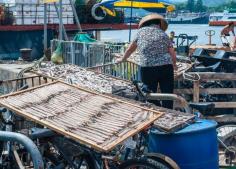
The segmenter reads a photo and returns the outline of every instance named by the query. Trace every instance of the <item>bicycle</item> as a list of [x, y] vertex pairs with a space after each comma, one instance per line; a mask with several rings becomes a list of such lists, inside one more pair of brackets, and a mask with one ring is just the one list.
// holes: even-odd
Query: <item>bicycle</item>
[[[143, 167], [152, 168], [159, 168], [164, 167], [168, 169], [178, 169], [176, 164], [170, 159], [162, 155], [163, 156], [152, 154], [144, 154], [143, 147], [143, 138], [142, 134], [138, 135], [136, 140], [139, 141], [140, 140], [139, 144], [133, 146], [133, 150], [134, 148], [136, 153], [131, 155], [127, 152], [134, 142], [129, 142], [119, 146], [113, 151], [108, 153], [99, 152], [95, 150], [80, 144], [72, 140], [61, 135], [59, 135], [47, 129], [44, 129], [43, 126], [36, 125], [34, 126], [38, 128], [33, 128], [25, 126], [15, 125], [26, 120], [19, 117], [12, 112], [4, 108], [0, 110], [2, 117], [1, 125], [5, 128], [12, 128], [11, 131], [14, 132], [24, 132], [24, 134], [30, 137], [34, 142], [36, 144], [42, 155], [45, 163], [44, 167], [49, 169], [54, 168], [85, 168], [112, 168], [138, 168], [139, 166]], [[18, 165], [20, 168], [27, 167], [23, 165], [32, 166], [31, 162], [35, 160], [28, 157], [28, 150], [26, 149], [20, 143], [15, 146], [18, 153], [18, 157], [16, 158], [10, 153], [6, 154], [6, 158], [11, 159], [10, 161], [4, 158], [2, 163], [10, 163], [10, 165], [5, 168], [7, 169], [14, 168]], [[2, 154], [4, 153], [3, 149], [0, 153]], [[34, 169], [39, 167], [34, 165]], [[169, 164], [170, 160], [173, 164], [171, 164]], [[174, 163], [176, 165], [173, 167]], [[9, 152], [12, 152], [10, 149]]]
[[[152, 169], [160, 168], [173, 169], [178, 169], [177, 165], [174, 161], [167, 157], [163, 155], [155, 154], [145, 154], [143, 150], [145, 137], [145, 132], [138, 135], [136, 141], [138, 142], [137, 147], [130, 144], [135, 144], [134, 141], [130, 143], [126, 143], [118, 147], [113, 151], [109, 153], [104, 153], [98, 152], [65, 137], [57, 134], [49, 129], [41, 128], [33, 128], [28, 134], [29, 138], [33, 140], [38, 147], [42, 154], [45, 164], [45, 168], [49, 169], [56, 168], [54, 169], [70, 167], [71, 168], [76, 168], [98, 169], [102, 168], [107, 169], [112, 168], [117, 169], [146, 167]], [[22, 163], [28, 163], [31, 161], [24, 161], [28, 153], [25, 149], [18, 149], [22, 152], [18, 155], [20, 159], [24, 159]], [[135, 154], [130, 155], [130, 149], [134, 150]], [[3, 113], [7, 111], [4, 107], [0, 112]]]
[[[141, 96], [145, 101], [157, 99], [155, 100], [174, 100], [178, 101], [183, 108], [183, 110], [187, 113], [192, 113], [192, 109], [197, 110], [197, 112], [194, 112], [198, 118], [203, 117], [211, 116], [215, 114], [214, 113], [215, 105], [212, 103], [189, 103], [183, 98], [174, 94], [166, 94], [150, 93], [151, 91], [143, 84], [139, 82], [135, 81], [134, 83], [137, 89], [137, 90]], [[219, 123], [216, 129], [217, 130], [217, 134], [219, 145], [219, 150], [223, 150], [223, 154], [225, 157], [225, 163], [228, 165], [236, 166], [236, 143], [235, 145], [236, 139], [236, 124], [232, 122], [228, 122], [230, 123]]]

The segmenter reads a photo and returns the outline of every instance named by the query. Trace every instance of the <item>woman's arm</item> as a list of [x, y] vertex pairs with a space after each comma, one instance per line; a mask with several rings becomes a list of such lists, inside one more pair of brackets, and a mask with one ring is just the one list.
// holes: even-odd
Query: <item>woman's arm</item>
[[222, 36], [225, 35], [225, 31], [227, 30], [228, 26], [227, 25], [221, 30], [221, 34]]
[[134, 51], [136, 50], [137, 46], [136, 42], [134, 40], [129, 46], [127, 50], [125, 52], [124, 57], [119, 61], [121, 62], [127, 60]]
[[176, 53], [173, 47], [171, 47], [168, 49], [170, 54], [171, 55], [173, 64], [174, 70], [177, 70], [176, 59]]

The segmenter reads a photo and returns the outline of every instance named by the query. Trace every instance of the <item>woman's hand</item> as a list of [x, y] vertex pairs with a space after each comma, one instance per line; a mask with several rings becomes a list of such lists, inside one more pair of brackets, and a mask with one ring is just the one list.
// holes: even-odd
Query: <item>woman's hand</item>
[[116, 59], [116, 63], [120, 63], [125, 61], [126, 60], [122, 57]]
[[113, 53], [112, 55], [114, 59], [115, 63], [119, 63], [123, 62], [123, 55], [120, 53]]
[[115, 59], [122, 58], [124, 56], [120, 53], [112, 53], [112, 55]]

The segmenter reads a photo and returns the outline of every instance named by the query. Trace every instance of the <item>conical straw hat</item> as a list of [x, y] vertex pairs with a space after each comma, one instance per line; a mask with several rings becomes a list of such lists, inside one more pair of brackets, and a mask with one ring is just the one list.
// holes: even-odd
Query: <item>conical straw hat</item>
[[143, 24], [148, 21], [153, 20], [160, 20], [161, 26], [160, 24], [160, 28], [164, 31], [166, 31], [168, 27], [168, 23], [167, 22], [162, 15], [156, 14], [150, 14], [148, 15], [144, 17], [143, 17], [139, 23], [139, 28], [142, 27]]

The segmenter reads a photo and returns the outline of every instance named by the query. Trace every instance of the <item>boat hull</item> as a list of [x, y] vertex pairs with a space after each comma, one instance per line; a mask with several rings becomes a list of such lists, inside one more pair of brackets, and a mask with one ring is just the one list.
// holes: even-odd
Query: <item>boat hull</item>
[[203, 16], [205, 17], [201, 17], [189, 20], [177, 20], [179, 21], [172, 20], [168, 20], [168, 23], [171, 24], [208, 24], [209, 20], [209, 17], [207, 16]]
[[[0, 35], [1, 39], [0, 44], [0, 60], [16, 60], [21, 56], [20, 49], [24, 48], [28, 48], [32, 49], [31, 55], [31, 59], [38, 59], [42, 57], [43, 55], [43, 35], [43, 30], [24, 31], [14, 30], [12, 31], [0, 31]], [[52, 30], [48, 30], [48, 46], [50, 43], [50, 39], [53, 39], [53, 34]]]
[[[209, 26], [224, 26], [230, 23], [231, 22], [233, 21], [210, 21], [209, 22]], [[234, 21], [233, 20], [235, 26], [236, 22], [236, 21]]]

